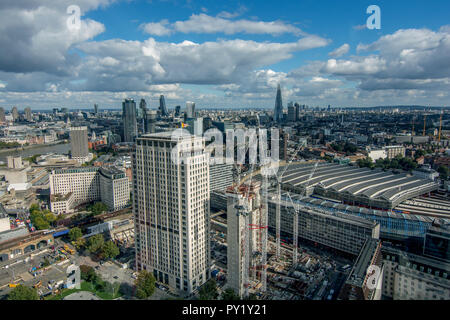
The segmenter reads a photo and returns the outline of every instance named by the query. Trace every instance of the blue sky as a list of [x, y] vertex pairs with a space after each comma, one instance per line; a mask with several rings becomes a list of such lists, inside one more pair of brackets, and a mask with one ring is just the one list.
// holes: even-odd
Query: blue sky
[[[61, 106], [85, 108], [97, 103], [105, 107], [118, 107], [124, 97], [146, 98], [151, 107], [156, 105], [159, 94], [165, 94], [168, 107], [194, 100], [199, 107], [273, 107], [277, 82], [282, 84], [284, 105], [291, 100], [307, 105], [362, 106], [408, 104], [448, 105], [450, 88], [450, 42], [449, 1], [327, 1], [323, 0], [281, 1], [251, 1], [121, 0], [60, 0], [56, 6], [52, 0], [28, 0], [21, 6], [8, 1], [0, 5], [0, 61], [0, 106], [10, 109], [15, 104], [21, 109], [27, 106], [34, 108]], [[67, 5], [78, 4], [82, 12], [82, 28], [76, 33], [66, 30]], [[381, 8], [381, 30], [364, 29], [367, 18], [366, 8], [373, 3]]]

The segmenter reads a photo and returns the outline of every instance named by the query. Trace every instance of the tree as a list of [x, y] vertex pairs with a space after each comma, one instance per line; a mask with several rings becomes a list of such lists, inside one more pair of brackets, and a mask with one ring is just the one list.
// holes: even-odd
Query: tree
[[441, 179], [446, 180], [448, 179], [450, 172], [449, 168], [443, 165], [440, 165], [437, 170], [437, 171], [439, 174]]
[[221, 300], [240, 300], [240, 296], [235, 293], [234, 289], [230, 288], [228, 288], [222, 292]]
[[31, 288], [20, 284], [14, 288], [9, 294], [8, 296], [8, 300], [39, 300], [39, 296], [36, 290], [37, 289]]
[[82, 236], [83, 234], [80, 228], [79, 227], [75, 227], [71, 229], [68, 234], [69, 238], [71, 241], [75, 241], [79, 240]]
[[213, 300], [217, 299], [218, 295], [217, 288], [216, 280], [210, 279], [200, 288], [199, 293], [199, 298], [202, 300]]
[[136, 297], [140, 299], [145, 299], [153, 295], [155, 288], [155, 279], [153, 275], [149, 272], [145, 270], [142, 270], [138, 275], [137, 279], [135, 280], [136, 292]]
[[89, 210], [93, 216], [98, 215], [108, 210], [107, 206], [104, 203], [100, 202], [96, 202], [95, 204], [89, 207]]
[[80, 268], [81, 279], [95, 284], [96, 283], [97, 283], [99, 278], [95, 271], [93, 267], [86, 265], [81, 265]]
[[102, 248], [104, 243], [104, 239], [103, 234], [97, 234], [89, 238], [87, 246], [87, 249], [92, 253], [98, 253], [101, 248]]
[[112, 259], [119, 255], [120, 251], [116, 244], [115, 243], [111, 241], [108, 241], [103, 245], [102, 250], [102, 257], [105, 259]]

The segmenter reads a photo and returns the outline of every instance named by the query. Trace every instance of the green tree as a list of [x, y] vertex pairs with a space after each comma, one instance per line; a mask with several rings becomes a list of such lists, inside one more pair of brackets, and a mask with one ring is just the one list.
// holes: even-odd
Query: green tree
[[80, 228], [79, 227], [75, 227], [71, 229], [68, 234], [69, 238], [71, 241], [75, 241], [79, 240], [82, 236], [83, 234]]
[[141, 270], [143, 271], [140, 271], [136, 280], [135, 279], [136, 293], [136, 297], [140, 299], [145, 299], [153, 295], [155, 288], [155, 279], [153, 275], [149, 272], [145, 270]]
[[100, 202], [96, 202], [96, 203], [92, 205], [89, 207], [89, 211], [90, 211], [93, 216], [101, 214], [109, 209], [107, 207], [104, 203]]
[[87, 249], [92, 253], [98, 253], [101, 248], [102, 248], [104, 243], [104, 239], [103, 234], [97, 234], [89, 238], [87, 245]]
[[213, 300], [217, 299], [218, 295], [217, 288], [216, 280], [210, 279], [200, 288], [199, 293], [199, 298], [202, 300]]
[[240, 300], [240, 297], [235, 292], [232, 288], [226, 288], [228, 289], [224, 290], [221, 296], [221, 300]]
[[112, 259], [119, 255], [120, 251], [116, 244], [115, 243], [111, 241], [107, 241], [107, 242], [103, 244], [102, 251], [102, 257], [105, 259]]
[[8, 300], [39, 300], [39, 296], [36, 290], [36, 289], [25, 286], [20, 284], [21, 285], [16, 286], [9, 294], [8, 296]]
[[94, 284], [98, 282], [98, 278], [99, 278], [95, 271], [93, 267], [86, 265], [81, 265], [80, 268], [81, 279], [86, 281], [89, 282], [94, 283]]
[[449, 168], [443, 165], [440, 165], [437, 170], [437, 171], [439, 174], [441, 179], [446, 180], [448, 179], [450, 172]]

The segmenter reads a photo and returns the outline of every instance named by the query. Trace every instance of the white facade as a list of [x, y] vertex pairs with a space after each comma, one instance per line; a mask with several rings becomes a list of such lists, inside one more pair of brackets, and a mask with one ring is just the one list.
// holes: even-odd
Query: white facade
[[378, 150], [370, 150], [369, 154], [368, 152], [368, 157], [369, 157], [374, 161], [378, 160], [379, 159], [383, 159], [387, 158], [387, 154], [386, 150], [382, 149]]
[[[133, 206], [135, 215], [136, 251], [136, 264], [137, 270], [147, 269], [155, 275], [156, 280], [167, 284], [177, 290], [191, 293], [209, 279], [209, 266], [210, 260], [209, 237], [209, 156], [204, 153], [205, 143], [203, 138], [187, 135], [171, 140], [171, 133], [156, 133], [143, 136], [137, 139], [135, 153], [133, 159], [133, 175], [134, 193]], [[176, 163], [176, 157], [185, 157], [183, 163]]]
[[77, 205], [83, 203], [94, 201], [100, 199], [99, 181], [98, 168], [93, 167], [91, 168], [73, 168], [69, 169], [53, 170], [49, 176], [50, 188], [50, 194], [53, 195], [59, 194], [60, 195], [64, 195], [72, 191], [74, 195], [74, 200]]
[[10, 221], [8, 216], [1, 216], [0, 214], [0, 232], [1, 232], [5, 231], [10, 230]]

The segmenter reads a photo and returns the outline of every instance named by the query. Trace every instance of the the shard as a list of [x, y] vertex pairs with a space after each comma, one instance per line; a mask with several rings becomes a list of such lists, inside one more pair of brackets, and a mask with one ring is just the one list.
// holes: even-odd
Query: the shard
[[280, 123], [282, 122], [283, 118], [283, 111], [282, 100], [280, 84], [278, 84], [277, 89], [275, 105], [274, 114], [274, 118], [275, 122]]

